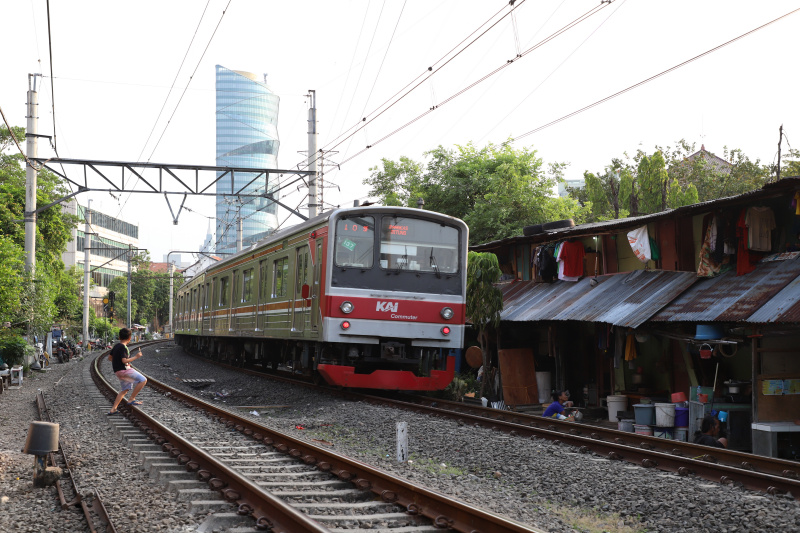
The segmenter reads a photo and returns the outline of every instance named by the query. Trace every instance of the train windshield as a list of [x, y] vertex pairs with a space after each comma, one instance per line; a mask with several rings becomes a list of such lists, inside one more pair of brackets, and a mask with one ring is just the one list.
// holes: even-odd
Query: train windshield
[[381, 225], [380, 256], [380, 266], [384, 269], [418, 271], [450, 274], [458, 272], [459, 232], [457, 228], [437, 222], [414, 218], [395, 216], [383, 216]]
[[375, 234], [374, 230], [375, 226], [374, 218], [370, 216], [360, 216], [337, 220], [336, 227], [335, 260], [336, 266], [349, 267], [371, 268], [373, 264]]

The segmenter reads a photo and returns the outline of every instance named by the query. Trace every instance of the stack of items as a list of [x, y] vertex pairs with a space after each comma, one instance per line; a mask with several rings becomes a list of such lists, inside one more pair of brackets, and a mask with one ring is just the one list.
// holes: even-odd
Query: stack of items
[[674, 439], [685, 442], [688, 440], [689, 412], [688, 404], [686, 394], [682, 392], [672, 394], [671, 399], [675, 406], [675, 412], [674, 423], [675, 427], [674, 434]]

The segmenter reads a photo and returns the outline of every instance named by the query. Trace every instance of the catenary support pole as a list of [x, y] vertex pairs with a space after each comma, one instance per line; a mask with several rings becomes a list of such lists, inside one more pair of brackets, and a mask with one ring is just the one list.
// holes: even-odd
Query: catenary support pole
[[131, 307], [131, 292], [132, 276], [131, 272], [132, 252], [132, 246], [133, 245], [129, 244], [128, 260], [127, 281], [127, 326], [129, 330], [132, 326]]
[[173, 263], [169, 262], [169, 302], [169, 311], [168, 320], [170, 337], [172, 337], [173, 331], [173, 324], [172, 319], [173, 315], [174, 281], [174, 267]]
[[309, 194], [308, 215], [310, 219], [317, 215], [318, 202], [317, 187], [317, 160], [318, 156], [317, 151], [317, 119], [315, 97], [315, 90], [309, 90], [310, 104], [308, 115], [308, 170], [315, 172], [309, 178]]
[[90, 288], [90, 269], [91, 265], [90, 260], [91, 238], [91, 212], [90, 207], [92, 199], [88, 199], [87, 206], [84, 212], [85, 225], [84, 236], [84, 273], [83, 296], [83, 321], [82, 325], [83, 343], [84, 348], [88, 351], [89, 333], [89, 310]]
[[243, 249], [243, 219], [240, 215], [237, 219], [237, 230], [236, 251], [239, 252]]
[[28, 159], [26, 166], [25, 221], [25, 240], [24, 245], [26, 270], [33, 276], [35, 272], [36, 255], [36, 230], [37, 216], [35, 212], [37, 208], [37, 170], [32, 165], [32, 160], [38, 157], [38, 93], [36, 89], [37, 74], [28, 74], [29, 88], [27, 96], [26, 152]]

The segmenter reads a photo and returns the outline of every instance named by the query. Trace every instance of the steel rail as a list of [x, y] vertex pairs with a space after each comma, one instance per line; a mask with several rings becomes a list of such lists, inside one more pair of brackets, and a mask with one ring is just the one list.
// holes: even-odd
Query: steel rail
[[680, 475], [694, 474], [708, 480], [725, 484], [739, 484], [748, 489], [773, 494], [790, 494], [800, 501], [800, 465], [795, 462], [736, 451], [630, 433], [599, 426], [557, 420], [518, 412], [501, 410], [423, 396], [412, 396], [412, 402], [346, 390], [325, 388], [296, 378], [237, 367], [201, 358], [205, 361], [236, 371], [312, 388], [323, 388], [329, 393], [378, 405], [389, 405], [397, 408], [456, 419], [513, 434], [565, 442], [578, 447], [583, 452], [594, 451], [611, 459], [625, 460], [644, 467], [676, 472]]
[[[437, 527], [465, 533], [487, 533], [496, 532], [531, 533], [539, 530], [479, 509], [403, 480], [358, 461], [283, 434], [263, 426], [254, 421], [235, 414], [148, 377], [148, 385], [169, 394], [172, 398], [194, 408], [206, 411], [217, 421], [280, 452], [296, 458], [325, 472], [329, 472], [342, 481], [350, 482], [358, 489], [370, 491], [385, 502], [403, 506], [408, 514], [426, 516]], [[181, 443], [168, 452], [188, 467], [199, 460], [188, 457], [202, 457], [202, 451], [195, 447]], [[131, 410], [141, 423], [154, 431], [160, 425], [137, 409]], [[207, 470], [222, 478], [225, 466], [209, 456]], [[162, 448], [168, 441], [177, 443], [181, 437], [164, 428], [159, 430], [170, 437], [156, 437], [156, 442], [163, 438]], [[252, 486], [253, 492], [246, 495], [251, 498], [268, 494], [256, 485], [244, 479]], [[329, 531], [312, 520], [319, 529], [287, 529], [287, 531]], [[244, 500], [245, 492], [239, 492], [237, 500]], [[270, 508], [263, 511], [265, 517], [274, 511]], [[270, 495], [275, 501], [283, 507], [287, 505]], [[258, 503], [251, 503], [249, 499], [244, 503], [255, 507]], [[232, 482], [237, 483], [235, 475]], [[246, 483], [242, 482], [242, 491]]]
[[[692, 473], [709, 480], [727, 484], [740, 484], [746, 488], [766, 492], [770, 494], [791, 493], [796, 499], [800, 499], [800, 478], [797, 473], [797, 463], [724, 449], [630, 433], [603, 427], [563, 421], [515, 412], [498, 410], [429, 398], [415, 397], [415, 403], [353, 393], [363, 401], [384, 405], [388, 404], [413, 411], [444, 416], [522, 436], [534, 436], [567, 443], [578, 447], [582, 452], [595, 451], [612, 459], [626, 460], [647, 467], [676, 472], [682, 475]], [[440, 405], [449, 405], [451, 409], [443, 409]]]
[[[69, 466], [71, 463], [59, 440], [58, 452], [63, 460], [63, 469], [67, 472], [74, 496], [73, 500], [67, 501], [60, 483], [56, 483], [61, 508], [65, 510], [72, 506], [80, 506], [91, 533], [96, 533], [98, 529], [89, 507], [77, 485], [74, 477]], [[93, 486], [92, 491], [94, 495], [92, 501], [91, 508], [99, 518], [99, 520], [107, 533], [116, 533], [116, 529], [97, 490]], [[41, 389], [36, 396], [36, 402], [40, 420], [52, 423], [48, 407]], [[48, 454], [48, 459], [51, 465], [56, 466], [55, 456], [52, 452]]]

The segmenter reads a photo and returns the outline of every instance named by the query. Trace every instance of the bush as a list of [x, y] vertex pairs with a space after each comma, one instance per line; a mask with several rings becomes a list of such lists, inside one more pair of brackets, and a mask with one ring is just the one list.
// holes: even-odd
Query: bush
[[21, 336], [11, 334], [0, 336], [0, 355], [5, 363], [11, 366], [19, 365], [23, 364], [27, 344]]

